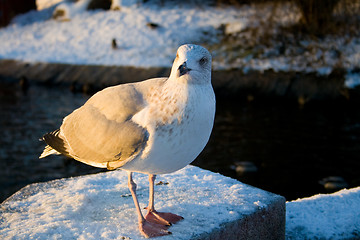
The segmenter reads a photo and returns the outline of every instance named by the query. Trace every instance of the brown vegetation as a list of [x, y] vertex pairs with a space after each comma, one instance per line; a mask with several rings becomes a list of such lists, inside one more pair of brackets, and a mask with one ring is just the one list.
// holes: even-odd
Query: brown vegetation
[[[245, 4], [272, 4], [275, 8], [284, 4], [285, 3], [290, 3], [294, 4], [301, 15], [300, 20], [295, 27], [294, 31], [301, 31], [305, 33], [316, 35], [333, 34], [335, 33], [344, 34], [344, 28], [350, 32], [353, 33], [359, 29], [360, 7], [360, 0], [251, 0], [215, 0], [217, 5], [232, 5], [239, 6]], [[355, 24], [357, 26], [348, 29]], [[274, 11], [275, 15], [276, 11]]]

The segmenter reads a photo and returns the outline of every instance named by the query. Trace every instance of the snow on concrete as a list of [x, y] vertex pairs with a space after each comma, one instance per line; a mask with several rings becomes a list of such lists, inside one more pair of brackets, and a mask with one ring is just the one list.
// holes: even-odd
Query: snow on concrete
[[[142, 238], [137, 229], [137, 219], [133, 201], [127, 186], [127, 176], [125, 171], [119, 170], [98, 174], [66, 179], [62, 179], [44, 183], [33, 184], [15, 194], [0, 205], [0, 233], [1, 239], [137, 239]], [[224, 223], [234, 221], [244, 215], [252, 213], [269, 205], [275, 199], [281, 197], [241, 183], [236, 180], [192, 166], [188, 166], [183, 169], [174, 173], [159, 176], [156, 182], [161, 184], [155, 185], [155, 208], [160, 211], [169, 211], [183, 216], [185, 220], [173, 225], [169, 230], [174, 234], [160, 238], [163, 240], [170, 239], [193, 239], [200, 235], [218, 228]], [[148, 176], [143, 174], [135, 174], [134, 179], [138, 186], [137, 191], [141, 207], [145, 207], [148, 202]]]
[[286, 238], [289, 240], [316, 239], [360, 239], [360, 187], [359, 187], [347, 190], [342, 190], [333, 194], [321, 194], [310, 197], [289, 202], [286, 205]]
[[[127, 174], [121, 170], [97, 174], [33, 184], [21, 190], [0, 205], [0, 239], [138, 239], [142, 237], [137, 230], [137, 219], [132, 198], [127, 186]], [[174, 173], [158, 176], [155, 188], [155, 207], [161, 211], [168, 211], [181, 215], [186, 219], [174, 225], [169, 229], [173, 234], [160, 239], [192, 239], [202, 234], [211, 232], [220, 227], [223, 223], [237, 220], [242, 216], [268, 207], [271, 200], [278, 196], [241, 183], [236, 180], [192, 166], [188, 166], [183, 169]], [[321, 194], [308, 198], [300, 199], [286, 203], [286, 240], [315, 239], [360, 239], [360, 187], [352, 189], [342, 190], [333, 194]], [[135, 174], [134, 179], [138, 186], [138, 195], [141, 206], [145, 207], [148, 202], [148, 177], [143, 174]]]

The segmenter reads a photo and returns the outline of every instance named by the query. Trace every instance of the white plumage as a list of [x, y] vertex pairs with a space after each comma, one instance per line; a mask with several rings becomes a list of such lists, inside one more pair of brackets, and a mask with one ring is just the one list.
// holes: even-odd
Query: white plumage
[[[153, 185], [156, 174], [169, 173], [181, 169], [193, 161], [203, 149], [208, 141], [212, 130], [215, 112], [215, 97], [211, 83], [211, 55], [204, 47], [189, 44], [179, 47], [169, 78], [158, 78], [136, 83], [120, 85], [104, 89], [93, 96], [81, 107], [65, 117], [59, 130], [46, 134], [43, 138], [48, 145], [40, 157], [45, 157], [50, 154], [59, 153], [72, 157], [77, 160], [93, 166], [111, 169], [120, 168], [129, 172], [129, 187], [133, 195], [139, 218], [139, 229], [144, 236], [148, 237], [165, 235], [169, 233], [163, 225], [168, 225], [182, 219], [178, 216], [170, 213], [158, 213], [153, 206]], [[135, 192], [136, 186], [132, 180], [131, 172], [139, 172], [149, 174], [150, 184], [150, 197], [147, 216], [143, 217], [139, 208]]]

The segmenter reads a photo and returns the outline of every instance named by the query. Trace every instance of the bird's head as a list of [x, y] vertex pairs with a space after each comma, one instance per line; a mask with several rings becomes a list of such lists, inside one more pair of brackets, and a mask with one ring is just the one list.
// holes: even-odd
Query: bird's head
[[209, 83], [211, 80], [211, 62], [212, 60], [211, 55], [208, 50], [201, 46], [192, 44], [181, 45], [178, 49], [176, 57], [173, 63], [170, 78], [175, 78], [187, 81], [187, 82], [195, 84], [200, 84]]

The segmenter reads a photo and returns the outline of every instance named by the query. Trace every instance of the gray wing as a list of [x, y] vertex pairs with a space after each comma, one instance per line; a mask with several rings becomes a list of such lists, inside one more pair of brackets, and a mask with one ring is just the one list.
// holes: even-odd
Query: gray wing
[[108, 88], [101, 91], [96, 94], [86, 102], [83, 106], [76, 110], [65, 118], [59, 132], [55, 131], [44, 136], [43, 138], [49, 146], [58, 152], [90, 165], [98, 167], [105, 167], [112, 169], [120, 167], [137, 156], [145, 147], [149, 136], [147, 130], [131, 120], [132, 116], [138, 112], [146, 106], [144, 95], [147, 92], [145, 86], [150, 84], [137, 87], [137, 84], [127, 84]]

